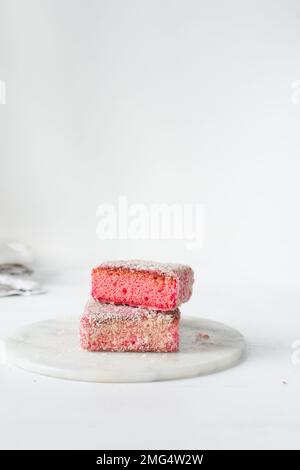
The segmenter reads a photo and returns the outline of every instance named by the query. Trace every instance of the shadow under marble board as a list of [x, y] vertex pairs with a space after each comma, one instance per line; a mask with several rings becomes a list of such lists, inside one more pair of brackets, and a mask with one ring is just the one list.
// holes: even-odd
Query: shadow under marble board
[[79, 317], [66, 317], [46, 320], [26, 325], [2, 343], [2, 361], [7, 364], [21, 368], [31, 372], [53, 377], [72, 380], [94, 382], [146, 382], [194, 377], [223, 370], [237, 363], [245, 353], [245, 340], [239, 332], [221, 323], [205, 319], [197, 319], [189, 316], [181, 320], [180, 333], [180, 351], [176, 353], [144, 353], [88, 352], [81, 349], [79, 342]]

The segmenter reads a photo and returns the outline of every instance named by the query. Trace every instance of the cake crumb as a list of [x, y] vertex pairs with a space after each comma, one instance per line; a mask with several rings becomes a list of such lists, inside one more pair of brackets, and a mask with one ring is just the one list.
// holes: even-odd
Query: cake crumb
[[209, 339], [209, 335], [206, 333], [199, 332], [197, 335], [197, 336], [199, 339], [203, 339], [205, 340]]

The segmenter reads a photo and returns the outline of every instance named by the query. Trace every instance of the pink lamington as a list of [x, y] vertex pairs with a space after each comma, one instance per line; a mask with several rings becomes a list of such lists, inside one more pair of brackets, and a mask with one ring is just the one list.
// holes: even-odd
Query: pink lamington
[[179, 348], [179, 322], [180, 314], [179, 309], [166, 312], [122, 305], [116, 305], [100, 303], [91, 299], [86, 306], [80, 321], [80, 337], [81, 347], [89, 351], [139, 352], [177, 352]]
[[193, 270], [188, 266], [177, 264], [168, 264], [137, 260], [130, 260], [128, 261], [112, 261], [103, 263], [92, 270], [92, 297], [96, 300], [103, 302], [118, 304], [124, 304], [132, 306], [138, 306], [165, 311], [173, 310], [183, 303], [189, 300], [191, 296], [193, 283], [194, 279]]

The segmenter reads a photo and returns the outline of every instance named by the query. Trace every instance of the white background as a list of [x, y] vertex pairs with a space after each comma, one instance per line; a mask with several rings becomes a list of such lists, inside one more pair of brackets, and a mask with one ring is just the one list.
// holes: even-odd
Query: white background
[[[33, 246], [49, 294], [32, 299], [0, 299], [1, 335], [11, 332], [15, 326], [36, 319], [66, 313], [80, 313], [89, 289], [89, 267], [107, 258], [140, 258], [191, 263], [197, 279], [193, 299], [182, 311], [226, 322], [244, 332], [249, 344], [249, 359], [238, 368], [210, 377], [170, 384], [113, 387], [67, 383], [4, 370], [0, 385], [11, 400], [3, 409], [5, 426], [0, 447], [60, 446], [87, 447], [162, 446], [176, 447], [296, 446], [299, 421], [299, 368], [291, 364], [292, 342], [300, 337], [299, 302], [300, 263], [299, 180], [300, 165], [299, 144], [300, 98], [291, 87], [300, 77], [300, 4], [295, 0], [226, 1], [166, 0], [0, 0], [0, 79], [6, 81], [7, 103], [0, 106], [0, 239], [21, 240]], [[119, 195], [125, 195], [130, 203], [200, 203], [205, 205], [205, 243], [200, 251], [188, 251], [182, 241], [100, 241], [96, 236], [96, 209], [102, 202], [116, 203]], [[140, 420], [138, 428], [149, 429], [122, 440], [122, 432], [132, 417]], [[147, 415], [152, 398], [158, 414]], [[159, 399], [167, 393], [168, 401]], [[43, 439], [41, 429], [48, 429]]]

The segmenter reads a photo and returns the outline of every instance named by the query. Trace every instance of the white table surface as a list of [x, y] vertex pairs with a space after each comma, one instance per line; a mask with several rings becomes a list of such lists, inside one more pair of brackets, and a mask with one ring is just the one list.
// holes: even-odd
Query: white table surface
[[[292, 343], [300, 338], [300, 296], [298, 287], [239, 285], [224, 286], [203, 284], [196, 290], [192, 300], [181, 309], [183, 314], [206, 317], [226, 323], [240, 330], [246, 337], [248, 344], [248, 356], [244, 362], [233, 368], [213, 375], [178, 381], [130, 384], [104, 384], [72, 382], [40, 376], [6, 366], [0, 366], [0, 449], [118, 449], [168, 449], [299, 448], [300, 406], [300, 366], [292, 363]], [[48, 290], [47, 294], [28, 298], [14, 297], [0, 299], [0, 334], [3, 338], [25, 323], [62, 315], [79, 314], [86, 300], [89, 288], [86, 273], [75, 272], [62, 274], [53, 273], [45, 279], [44, 284]]]

